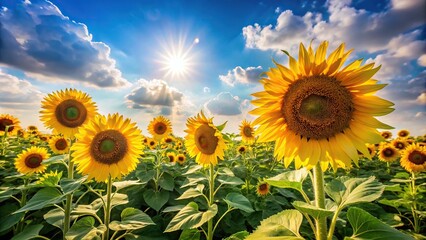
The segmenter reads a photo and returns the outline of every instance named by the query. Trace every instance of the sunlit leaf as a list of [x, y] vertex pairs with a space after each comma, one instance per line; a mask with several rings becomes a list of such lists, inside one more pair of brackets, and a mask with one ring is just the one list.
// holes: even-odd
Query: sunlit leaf
[[216, 204], [211, 205], [208, 210], [204, 212], [199, 211], [198, 204], [194, 202], [190, 202], [182, 209], [178, 212], [168, 225], [165, 232], [170, 232], [178, 230], [189, 229], [196, 228], [201, 226], [216, 215], [218, 209]]
[[308, 175], [308, 171], [304, 168], [301, 169], [285, 172], [278, 175], [274, 177], [267, 179], [266, 178], [266, 182], [272, 186], [278, 187], [281, 188], [291, 188], [296, 190], [300, 192], [303, 191], [302, 186], [303, 181], [305, 180]]
[[55, 204], [61, 202], [64, 197], [63, 195], [58, 189], [50, 187], [48, 187], [39, 190], [27, 203], [27, 204], [20, 209], [15, 212], [16, 213], [34, 210], [38, 210], [43, 208], [49, 205]]
[[80, 219], [75, 223], [74, 223], [65, 236], [67, 240], [81, 239], [82, 240], [90, 240], [102, 234], [106, 229], [105, 225], [101, 225], [97, 227], [94, 226], [95, 220], [94, 218], [89, 216], [90, 217], [84, 217]]
[[117, 192], [118, 191], [119, 191], [128, 187], [139, 185], [140, 185], [144, 184], [138, 180], [129, 180], [125, 181], [113, 182], [113, 186], [115, 186]]
[[175, 200], [181, 200], [191, 198], [195, 198], [195, 197], [203, 195], [203, 190], [205, 186], [202, 184], [198, 184], [196, 188], [192, 188], [188, 189], [179, 197]]
[[334, 211], [329, 210], [320, 208], [308, 203], [300, 201], [294, 201], [292, 204], [295, 208], [301, 212], [306, 213], [311, 216], [317, 219], [320, 218], [327, 217], [333, 215]]
[[132, 208], [125, 208], [121, 213], [121, 221], [112, 221], [109, 226], [112, 230], [116, 231], [125, 230], [130, 230], [139, 229], [149, 225], [155, 225], [155, 224], [147, 214], [138, 209]]
[[179, 240], [199, 240], [200, 238], [200, 231], [196, 229], [184, 229], [180, 235]]

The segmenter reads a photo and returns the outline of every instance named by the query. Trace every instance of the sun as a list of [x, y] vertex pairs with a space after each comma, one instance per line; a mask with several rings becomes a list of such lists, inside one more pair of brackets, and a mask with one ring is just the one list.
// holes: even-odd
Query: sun
[[175, 55], [177, 56], [170, 56], [167, 60], [167, 67], [166, 65], [168, 72], [172, 75], [183, 75], [188, 72], [188, 60], [185, 56], [181, 55], [182, 56]]

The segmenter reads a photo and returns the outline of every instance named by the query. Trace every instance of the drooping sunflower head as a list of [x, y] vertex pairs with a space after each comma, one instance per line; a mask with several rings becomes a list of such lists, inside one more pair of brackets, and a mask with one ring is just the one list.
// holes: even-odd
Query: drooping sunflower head
[[387, 139], [391, 139], [392, 137], [392, 132], [388, 131], [382, 131], [381, 134], [382, 137], [387, 140]]
[[181, 165], [183, 165], [185, 163], [186, 159], [185, 155], [181, 153], [177, 155], [176, 162], [177, 162]]
[[70, 143], [65, 137], [61, 136], [53, 136], [49, 141], [49, 146], [52, 151], [57, 154], [65, 154], [69, 152], [70, 147]]
[[251, 123], [246, 120], [243, 120], [240, 125], [239, 127], [241, 138], [242, 136], [242, 141], [247, 143], [250, 144], [254, 142], [255, 140], [255, 130]]
[[106, 116], [97, 115], [93, 120], [81, 127], [76, 135], [77, 141], [72, 147], [72, 159], [77, 167], [77, 171], [83, 174], [87, 174], [89, 178], [94, 178], [97, 182], [102, 182], [108, 180], [109, 176], [113, 179], [126, 175], [135, 169], [143, 148], [141, 131], [137, 128], [136, 123], [132, 122], [129, 118], [124, 119], [123, 116], [118, 113]]
[[74, 89], [68, 89], [54, 92], [45, 97], [42, 103], [42, 109], [40, 112], [41, 116], [40, 117], [41, 120], [47, 128], [55, 130], [56, 133], [61, 133], [66, 137], [74, 138], [74, 135], [78, 132], [78, 128], [92, 119], [97, 113], [97, 107], [88, 94]]
[[276, 66], [265, 73], [267, 77], [260, 79], [265, 91], [252, 94], [256, 99], [251, 102], [257, 107], [249, 113], [259, 116], [254, 120], [253, 125], [259, 125], [256, 132], [260, 142], [275, 141], [275, 147], [274, 154], [278, 160], [284, 159], [284, 163], [286, 167], [295, 159], [296, 168], [303, 166], [311, 168], [319, 162], [323, 170], [327, 169], [330, 163], [335, 170], [339, 167], [350, 167], [352, 159], [356, 164], [359, 158], [358, 151], [367, 157], [369, 153], [365, 143], [377, 143], [383, 140], [376, 128], [392, 129], [393, 128], [379, 121], [374, 117], [385, 115], [393, 111], [393, 103], [372, 95], [377, 91], [383, 88], [386, 84], [378, 84], [372, 77], [381, 67], [374, 68], [374, 62], [362, 66], [362, 58], [342, 67], [351, 52], [346, 50], [343, 43], [326, 58], [327, 41], [321, 43], [315, 52], [310, 46], [307, 50], [302, 43], [300, 44], [298, 61], [289, 55], [289, 68], [275, 62]]
[[417, 143], [409, 146], [403, 151], [400, 161], [401, 166], [405, 168], [408, 172], [417, 172], [426, 171], [426, 148], [425, 146], [421, 146]]
[[8, 135], [15, 135], [21, 128], [19, 119], [11, 115], [7, 114], [0, 114], [0, 134], [3, 135], [7, 128]]
[[391, 162], [395, 161], [400, 157], [400, 153], [397, 148], [390, 144], [382, 144], [379, 150], [378, 156], [379, 154], [379, 160], [387, 162]]
[[270, 187], [268, 183], [263, 181], [259, 181], [257, 185], [256, 192], [258, 196], [265, 196], [269, 193], [270, 189]]
[[408, 130], [402, 129], [404, 130], [401, 130], [397, 133], [398, 137], [402, 138], [406, 138], [410, 136], [410, 132]]
[[213, 118], [207, 118], [202, 111], [196, 117], [192, 117], [187, 119], [187, 129], [184, 131], [188, 134], [185, 137], [185, 145], [191, 157], [196, 157], [196, 162], [201, 165], [206, 166], [210, 164], [216, 165], [218, 162], [218, 158], [223, 160], [224, 151], [227, 147], [223, 138], [222, 134], [212, 122]]
[[172, 133], [172, 126], [170, 120], [166, 118], [163, 116], [158, 116], [151, 121], [148, 126], [148, 131], [150, 132], [154, 139], [156, 139], [158, 141], [168, 136]]
[[45, 171], [47, 166], [42, 163], [44, 159], [46, 159], [50, 157], [50, 156], [45, 148], [43, 148], [39, 147], [33, 146], [23, 151], [19, 154], [15, 160], [15, 166], [18, 172], [25, 174], [41, 173]]
[[392, 145], [399, 150], [400, 150], [400, 151], [405, 149], [408, 145], [405, 139], [401, 138], [398, 138], [391, 141], [391, 145]]

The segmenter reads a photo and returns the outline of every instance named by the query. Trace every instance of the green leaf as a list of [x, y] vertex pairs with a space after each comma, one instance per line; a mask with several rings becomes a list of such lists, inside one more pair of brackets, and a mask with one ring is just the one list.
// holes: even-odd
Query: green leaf
[[105, 225], [101, 225], [97, 227], [94, 226], [95, 220], [93, 217], [87, 216], [89, 217], [84, 217], [80, 219], [75, 223], [72, 226], [69, 230], [66, 235], [66, 239], [69, 240], [79, 239], [84, 240], [90, 240], [100, 235], [105, 232], [106, 228]]
[[304, 168], [301, 169], [285, 172], [278, 175], [274, 177], [267, 179], [266, 178], [266, 182], [272, 186], [273, 186], [281, 188], [291, 188], [301, 192], [303, 191], [302, 186], [303, 181], [305, 180], [308, 175], [308, 171]]
[[184, 188], [189, 186], [193, 186], [202, 181], [207, 181], [207, 179], [203, 174], [199, 173], [200, 174], [194, 174], [190, 176], [187, 177], [187, 182], [182, 185], [181, 188]]
[[173, 177], [169, 174], [168, 173], [164, 173], [159, 180], [159, 185], [164, 189], [168, 191], [173, 191], [174, 187], [174, 181]]
[[31, 225], [27, 226], [24, 230], [12, 238], [11, 240], [27, 240], [37, 238], [39, 235], [40, 230], [44, 227], [43, 226], [42, 224], [38, 224], [36, 225]]
[[71, 214], [74, 215], [80, 216], [87, 215], [96, 215], [97, 211], [103, 206], [97, 203], [101, 199], [98, 199], [94, 201], [94, 205], [93, 203], [90, 205], [79, 205], [73, 209]]
[[328, 183], [325, 188], [326, 193], [342, 208], [348, 205], [363, 202], [371, 202], [379, 198], [382, 194], [384, 190], [385, 186], [376, 180], [374, 176], [367, 178], [356, 178], [340, 177]]
[[180, 210], [185, 207], [185, 205], [176, 205], [167, 207], [161, 211], [164, 213], [173, 212], [181, 211]]
[[109, 226], [109, 228], [115, 231], [125, 230], [129, 230], [139, 229], [149, 225], [155, 225], [155, 224], [147, 214], [142, 211], [138, 209], [132, 208], [125, 208], [121, 213], [121, 221], [112, 221]]
[[234, 208], [239, 209], [245, 212], [250, 213], [254, 212], [254, 211], [250, 202], [246, 197], [241, 194], [232, 192], [228, 194], [227, 195], [224, 200], [229, 206]]
[[215, 216], [217, 213], [218, 208], [216, 204], [211, 205], [208, 210], [204, 212], [200, 212], [198, 208], [198, 204], [194, 202], [190, 202], [182, 209], [178, 212], [168, 225], [164, 232], [170, 232], [182, 229], [190, 229], [197, 228], [201, 226], [206, 222]]
[[194, 165], [189, 168], [183, 175], [188, 175], [199, 172], [203, 167], [202, 166], [197, 164], [198, 165]]
[[353, 207], [347, 211], [347, 217], [353, 229], [353, 235], [350, 237], [345, 237], [345, 240], [372, 240], [370, 239], [379, 240], [390, 240], [388, 239], [397, 240], [406, 240], [415, 239], [397, 230], [382, 222], [367, 212], [359, 208]]
[[220, 176], [217, 178], [218, 182], [219, 182], [226, 185], [240, 185], [244, 184], [244, 180], [243, 182], [240, 178], [233, 176], [228, 176], [224, 175], [226, 176]]
[[138, 180], [129, 180], [125, 181], [113, 182], [113, 186], [115, 186], [117, 192], [118, 191], [119, 191], [128, 187], [139, 185], [140, 185], [144, 184]]
[[0, 191], [0, 202], [4, 200], [6, 200], [10, 198], [14, 195], [20, 192], [20, 190], [15, 188], [11, 188], [13, 187], [9, 188], [2, 188], [2, 191]]
[[[115, 193], [112, 195], [111, 202], [111, 209], [119, 205], [123, 205], [129, 203], [127, 194]], [[99, 198], [95, 200], [90, 204], [91, 206], [91, 208], [96, 210], [102, 207], [103, 205], [102, 199], [100, 198]], [[106, 202], [107, 196], [105, 195], [102, 197], [105, 202]]]
[[246, 239], [247, 236], [249, 236], [249, 232], [248, 232], [244, 230], [245, 231], [242, 231], [235, 233], [228, 237], [222, 240], [242, 240]]
[[292, 204], [295, 208], [301, 212], [306, 213], [316, 219], [320, 218], [327, 217], [334, 214], [334, 211], [329, 210], [320, 208], [302, 201], [294, 201]]
[[200, 234], [199, 230], [195, 229], [184, 229], [181, 234], [179, 238], [179, 240], [199, 240], [200, 238]]
[[167, 191], [162, 191], [156, 192], [152, 189], [148, 189], [143, 193], [143, 197], [145, 201], [148, 205], [149, 206], [157, 211], [159, 211], [167, 202], [169, 198], [169, 192]]
[[64, 219], [65, 215], [63, 211], [62, 210], [58, 208], [54, 208], [45, 214], [43, 216], [47, 223], [48, 222], [50, 224], [59, 228], [62, 229], [64, 224]]
[[64, 197], [60, 191], [58, 189], [50, 187], [49, 187], [39, 190], [27, 203], [27, 204], [20, 209], [14, 212], [17, 213], [34, 210], [38, 210], [43, 208], [46, 206], [54, 204], [61, 202], [63, 197]]
[[20, 221], [20, 220], [24, 215], [25, 213], [22, 212], [17, 214], [12, 214], [17, 208], [17, 206], [12, 204], [5, 204], [0, 207], [0, 232], [2, 232], [8, 229], [13, 226]]
[[179, 197], [175, 200], [181, 200], [191, 198], [195, 198], [195, 197], [203, 195], [203, 190], [205, 186], [202, 184], [198, 184], [196, 188], [192, 188], [188, 189]]
[[225, 127], [228, 121], [227, 121], [222, 124], [218, 126], [215, 127], [220, 131], [222, 131]]
[[261, 221], [261, 223], [254, 232], [247, 237], [246, 240], [260, 240], [258, 239], [267, 240], [303, 240], [304, 238], [300, 235], [299, 230], [303, 219], [303, 215], [299, 211], [295, 210], [285, 210], [281, 212]]
[[60, 185], [64, 193], [64, 195], [68, 195], [68, 194], [72, 193], [80, 187], [83, 182], [87, 179], [87, 176], [85, 176], [79, 179], [71, 179], [65, 178], [60, 180]]

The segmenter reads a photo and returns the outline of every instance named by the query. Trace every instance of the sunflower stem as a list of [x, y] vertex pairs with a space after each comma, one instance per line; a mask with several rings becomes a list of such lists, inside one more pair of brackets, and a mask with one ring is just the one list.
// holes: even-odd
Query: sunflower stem
[[[420, 232], [419, 218], [417, 212], [417, 207], [416, 200], [413, 200], [411, 208], [412, 213], [414, 222], [413, 226], [415, 234]], [[417, 190], [416, 187], [415, 181], [416, 179], [415, 172], [412, 172], [411, 181], [411, 185], [412, 197], [413, 199], [417, 199], [416, 196], [417, 195], [416, 190]]]
[[[21, 193], [22, 193], [20, 202], [20, 206], [21, 208], [25, 206], [26, 205], [27, 195], [27, 191], [26, 186], [28, 185], [29, 181], [29, 179], [28, 178], [24, 178], [24, 187]], [[17, 226], [16, 230], [15, 235], [21, 232], [22, 232], [24, 226], [25, 216], [25, 212], [24, 214], [20, 220]]]
[[[325, 199], [324, 182], [324, 178], [322, 170], [319, 161], [315, 166], [313, 170], [314, 188], [315, 202], [315, 206], [319, 208], [325, 209]], [[315, 219], [316, 225], [316, 239], [319, 240], [326, 240], [327, 238], [327, 226], [326, 217], [323, 217]]]
[[2, 139], [2, 154], [4, 157], [6, 150], [6, 141], [8, 133], [8, 132], [10, 125], [8, 125], [5, 127], [5, 131]]
[[[211, 207], [214, 202], [214, 185], [215, 177], [214, 170], [214, 166], [211, 162], [210, 164], [210, 168], [209, 175], [210, 173], [209, 188], [209, 207]], [[213, 218], [212, 218], [208, 221], [207, 240], [212, 240], [214, 231], [213, 230]]]
[[103, 239], [105, 240], [109, 240], [109, 227], [111, 208], [111, 202], [112, 184], [112, 179], [110, 174], [108, 179], [107, 186], [107, 198], [106, 205], [104, 209], [105, 213], [104, 218], [104, 223], [106, 227], [105, 234], [104, 232]]
[[[73, 194], [71, 193], [66, 196], [65, 214], [64, 219], [63, 235], [63, 239], [65, 240], [66, 238], [65, 239], [66, 234], [70, 228], [70, 223], [71, 221], [70, 216], [71, 218], [72, 204]], [[68, 179], [73, 179], [74, 177], [74, 164], [71, 158], [71, 146], [68, 155], [68, 170], [67, 175], [68, 173]], [[70, 141], [70, 145], [72, 146], [73, 142], [72, 138]]]

